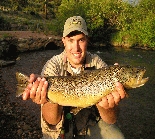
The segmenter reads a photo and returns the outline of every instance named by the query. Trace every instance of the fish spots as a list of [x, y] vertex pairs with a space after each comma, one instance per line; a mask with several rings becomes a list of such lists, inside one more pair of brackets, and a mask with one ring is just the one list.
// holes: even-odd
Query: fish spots
[[[124, 87], [129, 88], [135, 88], [144, 85], [148, 78], [146, 78], [142, 79], [143, 76], [145, 72], [145, 69], [135, 68], [127, 66], [110, 66], [102, 69], [94, 70], [93, 70], [89, 72], [80, 74], [75, 76], [55, 76], [47, 77], [47, 82], [48, 80], [49, 86], [48, 92], [47, 94], [50, 100], [64, 106], [87, 107], [95, 104], [103, 97], [107, 95], [113, 91], [115, 87], [115, 84], [117, 81], [122, 83]], [[18, 85], [16, 86], [20, 89], [18, 90], [21, 91], [25, 88], [21, 88], [21, 86], [26, 86], [24, 85], [27, 81], [27, 77], [25, 75], [17, 73], [17, 77]]]

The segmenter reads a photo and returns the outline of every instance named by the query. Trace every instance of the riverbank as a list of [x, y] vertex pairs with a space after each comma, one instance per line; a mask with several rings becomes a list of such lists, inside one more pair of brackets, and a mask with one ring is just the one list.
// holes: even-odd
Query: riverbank
[[[42, 134], [40, 124], [40, 106], [35, 104], [31, 101], [30, 100], [26, 101], [23, 101], [20, 97], [18, 98], [15, 97], [16, 85], [15, 74], [15, 70], [20, 69], [21, 65], [17, 62], [17, 64], [6, 67], [0, 69], [0, 118], [0, 138], [3, 139], [25, 139], [23, 138], [30, 139], [34, 139], [32, 138], [38, 139], [42, 138]], [[26, 63], [25, 59], [20, 61], [26, 65], [23, 68], [27, 71], [28, 64]], [[30, 58], [26, 59], [29, 60], [29, 59]]]
[[53, 36], [50, 34], [46, 34], [42, 32], [30, 31], [0, 31], [0, 38], [5, 36], [8, 37], [6, 36], [11, 36], [19, 38], [29, 38], [27, 37], [39, 38], [49, 37]]
[[16, 61], [16, 64], [7, 66], [8, 67], [2, 67], [0, 70], [0, 122], [0, 138], [5, 139], [5, 138], [14, 139], [38, 139], [42, 138], [42, 133], [40, 123], [40, 105], [35, 104], [30, 100], [24, 101], [20, 98], [22, 97], [16, 98], [15, 94], [16, 90], [16, 84], [15, 73], [18, 71], [22, 72], [28, 75], [32, 73], [40, 73], [43, 65], [49, 58], [57, 52], [58, 53], [57, 51], [52, 51], [53, 52], [51, 55], [51, 51], [43, 52], [41, 51], [38, 51], [34, 52], [26, 52], [19, 55], [19, 60]]
[[[25, 139], [33, 138], [37, 139], [42, 138], [42, 132], [41, 132], [39, 115], [35, 115], [38, 114], [38, 113], [36, 113], [37, 109], [39, 113], [40, 110], [39, 106], [32, 104], [31, 101], [22, 102], [21, 99], [15, 99], [14, 97], [13, 101], [10, 101], [10, 95], [15, 93], [11, 93], [6, 87], [9, 83], [6, 83], [3, 79], [2, 73], [1, 71], [0, 78], [0, 121], [0, 138], [3, 139], [20, 139], [27, 138]], [[30, 110], [29, 108], [33, 108], [35, 110]]]
[[51, 34], [46, 34], [42, 32], [32, 31], [0, 31], [0, 66], [4, 66], [12, 64], [16, 62], [16, 59], [18, 59], [18, 54], [24, 52], [31, 51], [35, 51], [49, 49], [57, 49], [64, 46], [63, 45], [63, 44], [60, 36], [55, 36]]

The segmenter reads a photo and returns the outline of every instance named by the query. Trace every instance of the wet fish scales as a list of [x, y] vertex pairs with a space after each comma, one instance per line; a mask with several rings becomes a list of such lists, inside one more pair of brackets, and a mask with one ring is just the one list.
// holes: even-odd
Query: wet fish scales
[[[128, 66], [110, 66], [102, 69], [94, 70], [93, 70], [89, 72], [80, 74], [76, 76], [54, 76], [46, 77], [47, 81], [48, 81], [49, 85], [47, 96], [50, 101], [58, 104], [64, 106], [68, 106], [79, 107], [83, 108], [94, 105], [95, 104], [103, 97], [107, 95], [112, 92], [115, 88], [115, 84], [117, 81], [123, 83], [124, 87], [129, 89], [132, 88], [136, 88], [144, 85], [148, 80], [148, 78], [143, 78], [143, 76], [146, 70], [143, 68], [139, 68]], [[16, 72], [16, 77], [18, 82], [17, 87], [17, 91], [16, 96], [21, 95], [24, 89], [28, 83], [28, 78], [26, 75]]]

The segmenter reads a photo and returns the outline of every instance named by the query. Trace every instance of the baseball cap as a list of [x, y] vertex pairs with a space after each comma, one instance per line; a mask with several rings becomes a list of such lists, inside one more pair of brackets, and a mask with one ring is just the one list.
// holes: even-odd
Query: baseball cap
[[64, 26], [63, 37], [64, 37], [68, 35], [68, 34], [76, 30], [82, 32], [86, 35], [88, 35], [87, 26], [85, 20], [80, 16], [75, 16], [68, 18], [66, 21]]

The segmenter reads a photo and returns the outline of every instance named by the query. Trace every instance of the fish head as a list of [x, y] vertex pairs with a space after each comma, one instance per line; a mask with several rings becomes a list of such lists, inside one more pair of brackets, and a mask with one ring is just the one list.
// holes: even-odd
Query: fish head
[[146, 69], [144, 68], [136, 67], [138, 68], [134, 67], [128, 67], [126, 71], [128, 72], [125, 73], [128, 78], [129, 79], [125, 82], [124, 87], [128, 89], [133, 88], [141, 87], [142, 86], [147, 82], [149, 78], [147, 77], [148, 78], [143, 78], [144, 75], [146, 71]]

